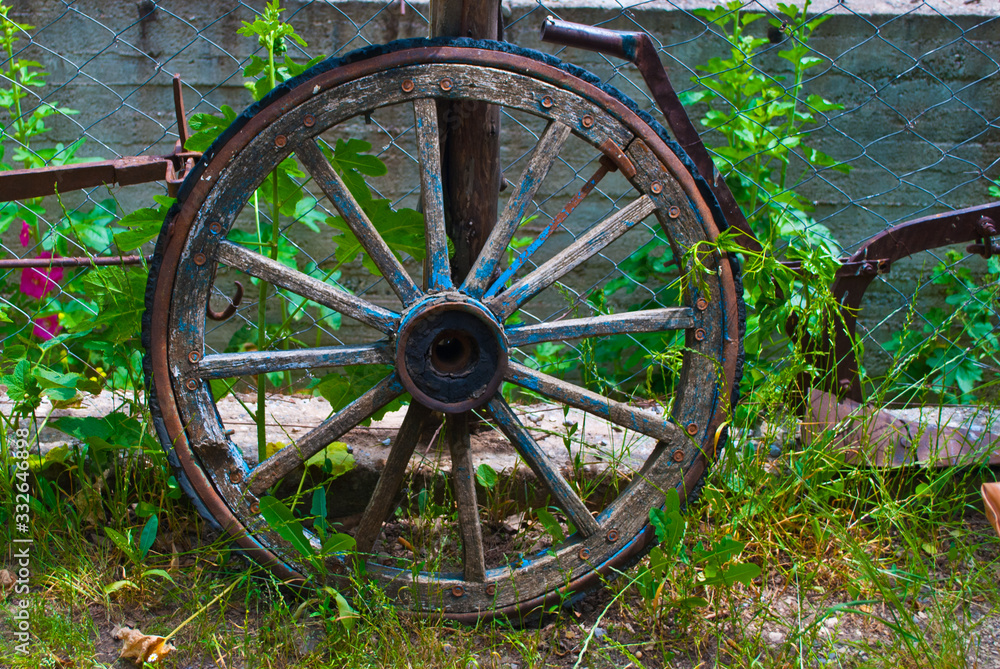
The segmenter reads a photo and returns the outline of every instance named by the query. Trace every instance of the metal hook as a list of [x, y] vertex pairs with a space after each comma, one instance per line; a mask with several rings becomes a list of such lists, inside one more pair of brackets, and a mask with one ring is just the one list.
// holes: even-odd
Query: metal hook
[[206, 314], [208, 318], [217, 321], [223, 321], [231, 317], [236, 311], [242, 300], [244, 289], [240, 281], [235, 282], [236, 291], [234, 295], [230, 300], [230, 304], [226, 306], [224, 310], [220, 312], [216, 312], [212, 310], [210, 305], [206, 305]]

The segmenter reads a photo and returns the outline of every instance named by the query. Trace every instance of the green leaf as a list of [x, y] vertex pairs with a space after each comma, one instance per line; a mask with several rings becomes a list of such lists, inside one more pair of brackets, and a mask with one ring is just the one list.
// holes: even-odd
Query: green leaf
[[[414, 210], [406, 208], [393, 210], [388, 199], [372, 199], [360, 203], [363, 210], [378, 232], [399, 260], [405, 253], [417, 261], [422, 261], [425, 254], [425, 244], [423, 214]], [[363, 266], [375, 276], [381, 276], [380, 272], [368, 256], [344, 219], [338, 216], [326, 218], [326, 223], [340, 233], [332, 238], [336, 246], [336, 257], [339, 263], [347, 263], [362, 255]]]
[[356, 541], [351, 535], [343, 533], [333, 533], [323, 542], [323, 554], [328, 555], [342, 554], [355, 550], [356, 546]]
[[107, 585], [103, 588], [104, 594], [110, 594], [119, 590], [126, 586], [138, 589], [138, 586], [129, 580], [125, 579], [126, 580], [120, 580]]
[[163, 578], [172, 582], [176, 584], [176, 582], [173, 578], [169, 573], [162, 569], [149, 569], [142, 572], [144, 577], [153, 576], [157, 576]]
[[492, 490], [497, 483], [498, 479], [497, 473], [488, 463], [482, 463], [477, 467], [476, 474], [476, 478], [480, 485], [489, 490]]
[[[369, 390], [388, 375], [392, 370], [384, 365], [346, 366], [342, 371], [329, 374], [321, 378], [314, 390], [330, 403], [332, 411], [338, 411], [358, 397]], [[397, 399], [375, 412], [360, 424], [369, 426], [371, 421], [381, 419], [385, 414], [402, 406], [401, 401]]]
[[300, 521], [294, 517], [290, 509], [274, 496], [265, 496], [259, 500], [260, 513], [268, 524], [283, 538], [291, 543], [294, 548], [304, 557], [311, 558], [315, 556], [315, 552], [310, 542], [306, 537]]
[[138, 562], [140, 559], [131, 543], [131, 536], [126, 536], [109, 527], [104, 527], [105, 533], [119, 549], [124, 554], [133, 562]]
[[746, 586], [750, 585], [752, 580], [760, 575], [761, 571], [760, 567], [753, 563], [741, 563], [729, 566], [714, 576], [704, 580], [701, 584], [705, 586], [721, 585], [725, 586], [729, 586], [735, 583], [740, 583]]
[[354, 628], [360, 616], [358, 612], [350, 604], [346, 598], [337, 591], [328, 586], [324, 586], [324, 590], [333, 597], [336, 603], [338, 611], [338, 619], [346, 630], [350, 631]]
[[131, 251], [156, 238], [159, 234], [163, 224], [168, 206], [158, 208], [142, 208], [134, 211], [122, 218], [119, 224], [132, 229], [115, 234], [114, 239], [118, 247], [124, 252]]
[[680, 507], [679, 494], [676, 489], [669, 489], [666, 494], [663, 509], [650, 508], [649, 515], [650, 521], [656, 532], [658, 540], [664, 548], [666, 553], [671, 554], [680, 548], [685, 532], [685, 523], [680, 514]]
[[545, 508], [540, 508], [535, 511], [537, 516], [545, 530], [553, 540], [554, 543], [560, 543], [565, 541], [565, 536], [560, 525], [553, 515]]
[[324, 449], [307, 460], [305, 464], [306, 467], [314, 466], [322, 468], [332, 479], [353, 470], [356, 464], [352, 454], [348, 452], [346, 443], [341, 442], [333, 442]]
[[158, 517], [154, 513], [147, 521], [140, 535], [139, 542], [139, 553], [140, 559], [144, 559], [148, 553], [156, 539], [158, 528]]

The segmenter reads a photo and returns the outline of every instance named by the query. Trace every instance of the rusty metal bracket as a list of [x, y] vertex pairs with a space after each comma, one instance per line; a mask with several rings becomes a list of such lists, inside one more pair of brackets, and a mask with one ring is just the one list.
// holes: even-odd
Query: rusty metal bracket
[[35, 198], [104, 185], [118, 185], [125, 186], [164, 180], [171, 195], [175, 195], [177, 189], [187, 173], [194, 165], [202, 153], [183, 150], [183, 145], [191, 135], [186, 122], [180, 76], [175, 74], [173, 86], [176, 119], [179, 138], [171, 154], [160, 156], [127, 156], [111, 160], [0, 172], [0, 202]]

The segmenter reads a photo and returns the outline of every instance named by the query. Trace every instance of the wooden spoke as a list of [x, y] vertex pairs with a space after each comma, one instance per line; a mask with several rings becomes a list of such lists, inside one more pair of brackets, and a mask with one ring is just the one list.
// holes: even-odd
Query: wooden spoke
[[402, 484], [409, 461], [417, 444], [418, 438], [426, 420], [430, 414], [430, 410], [416, 402], [411, 402], [400, 428], [393, 443], [385, 465], [355, 533], [356, 549], [362, 555], [371, 553], [386, 518], [391, 511], [392, 504]]
[[370, 303], [341, 289], [336, 288], [318, 279], [228, 241], [222, 241], [219, 245], [217, 251], [218, 260], [229, 266], [272, 284], [276, 285], [366, 324], [386, 334], [393, 333], [399, 321], [398, 314]]
[[422, 291], [418, 288], [348, 189], [346, 185], [326, 158], [314, 140], [304, 140], [296, 149], [295, 153], [304, 164], [317, 183], [343, 217], [375, 265], [405, 306], [410, 305], [422, 296]]
[[488, 286], [500, 260], [506, 252], [511, 239], [520, 225], [536, 191], [544, 179], [571, 131], [569, 127], [556, 121], [551, 121], [537, 144], [521, 177], [506, 205], [462, 287], [463, 291], [476, 298], [481, 297]]
[[437, 105], [435, 99], [421, 98], [414, 101], [414, 111], [421, 180], [426, 239], [428, 276], [427, 285], [430, 290], [445, 290], [453, 287], [448, 251], [448, 246], [445, 223], [439, 132], [437, 118]]
[[353, 365], [383, 364], [392, 365], [394, 360], [390, 347], [385, 342], [359, 346], [339, 346], [292, 350], [258, 351], [238, 353], [227, 353], [206, 355], [197, 365], [196, 374], [203, 379], [214, 379], [250, 376], [263, 373], [299, 369], [315, 369]]
[[694, 323], [693, 309], [686, 307], [672, 307], [573, 319], [508, 328], [507, 335], [509, 346], [521, 346], [552, 341], [593, 337], [597, 336], [662, 331], [691, 328]]
[[584, 538], [600, 531], [600, 526], [590, 513], [586, 506], [545, 453], [537, 444], [499, 394], [490, 401], [488, 408], [498, 425], [524, 460], [528, 463], [538, 480], [544, 482], [560, 507], [567, 514]]
[[607, 246], [655, 210], [655, 205], [648, 196], [644, 195], [593, 227], [581, 236], [574, 242], [503, 292], [486, 300], [487, 306], [503, 320], [510, 316], [523, 303]]
[[491, 297], [497, 293], [514, 277], [516, 273], [538, 249], [546, 240], [568, 217], [573, 211], [599, 183], [612, 167], [613, 163], [607, 157], [602, 157], [600, 166], [591, 177], [577, 193], [539, 234], [527, 248], [523, 250], [511, 264], [493, 283], [483, 297]]
[[485, 582], [485, 561], [481, 526], [475, 487], [475, 470], [470, 451], [469, 414], [466, 413], [447, 416], [446, 434], [451, 456], [453, 489], [458, 513], [459, 526], [462, 538], [464, 562], [464, 577], [467, 582]]
[[505, 376], [506, 380], [532, 390], [557, 401], [582, 410], [626, 428], [657, 439], [678, 444], [686, 442], [687, 438], [682, 429], [667, 419], [655, 413], [612, 400], [556, 378], [531, 369], [518, 363], [510, 361]]
[[362, 421], [403, 393], [403, 388], [396, 373], [394, 371], [377, 384], [320, 425], [306, 434], [294, 444], [279, 451], [253, 468], [250, 473], [250, 491], [259, 496], [283, 477]]

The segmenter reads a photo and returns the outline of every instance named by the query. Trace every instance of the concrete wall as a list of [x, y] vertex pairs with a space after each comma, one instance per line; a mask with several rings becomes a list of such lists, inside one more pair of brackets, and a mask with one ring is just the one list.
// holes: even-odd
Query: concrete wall
[[[980, 203], [987, 199], [988, 178], [999, 177], [1000, 133], [997, 128], [1000, 103], [1000, 22], [989, 16], [991, 2], [880, 0], [823, 0], [812, 7], [832, 14], [809, 44], [828, 60], [812, 70], [804, 89], [846, 106], [819, 124], [809, 141], [818, 148], [854, 167], [849, 175], [793, 169], [790, 184], [816, 204], [815, 214], [848, 249], [891, 223], [934, 212]], [[89, 139], [83, 155], [104, 156], [168, 152], [175, 138], [169, 78], [177, 72], [184, 78], [189, 113], [228, 104], [239, 110], [250, 101], [242, 86], [241, 63], [255, 48], [254, 40], [235, 34], [242, 21], [252, 18], [248, 7], [217, 1], [130, 2], [14, 0], [11, 18], [36, 26], [32, 43], [19, 55], [44, 62], [52, 74], [42, 96], [81, 111], [73, 120], [55, 119], [50, 139], [67, 142], [85, 134]], [[618, 3], [559, 0], [545, 6], [524, 0], [507, 4], [507, 40], [551, 53], [559, 50], [539, 43], [537, 29], [546, 15], [622, 29], [645, 28], [663, 45], [663, 59], [679, 89], [690, 87], [693, 67], [726, 52], [726, 43], [690, 11], [707, 3], [692, 1], [642, 3], [623, 11]], [[402, 14], [398, 2], [288, 2], [286, 16], [309, 43], [308, 54], [337, 54], [370, 43], [426, 34], [427, 4], [409, 4]], [[645, 91], [635, 69], [577, 49], [560, 55], [595, 72], [648, 107]], [[921, 261], [893, 272], [894, 287], [878, 298], [889, 305], [893, 294], [910, 295], [919, 280]], [[777, 77], [790, 74], [775, 45], [756, 62], [762, 70]], [[125, 208], [144, 205], [157, 186], [124, 189], [116, 194]], [[396, 198], [414, 188], [413, 173], [401, 166], [403, 176], [384, 194]], [[512, 160], [525, 147], [505, 145], [505, 160]], [[749, 28], [752, 34], [766, 35], [767, 21], [758, 21]], [[358, 125], [358, 133], [369, 132], [376, 147], [383, 135]], [[770, 8], [770, 1], [748, 9]]]

